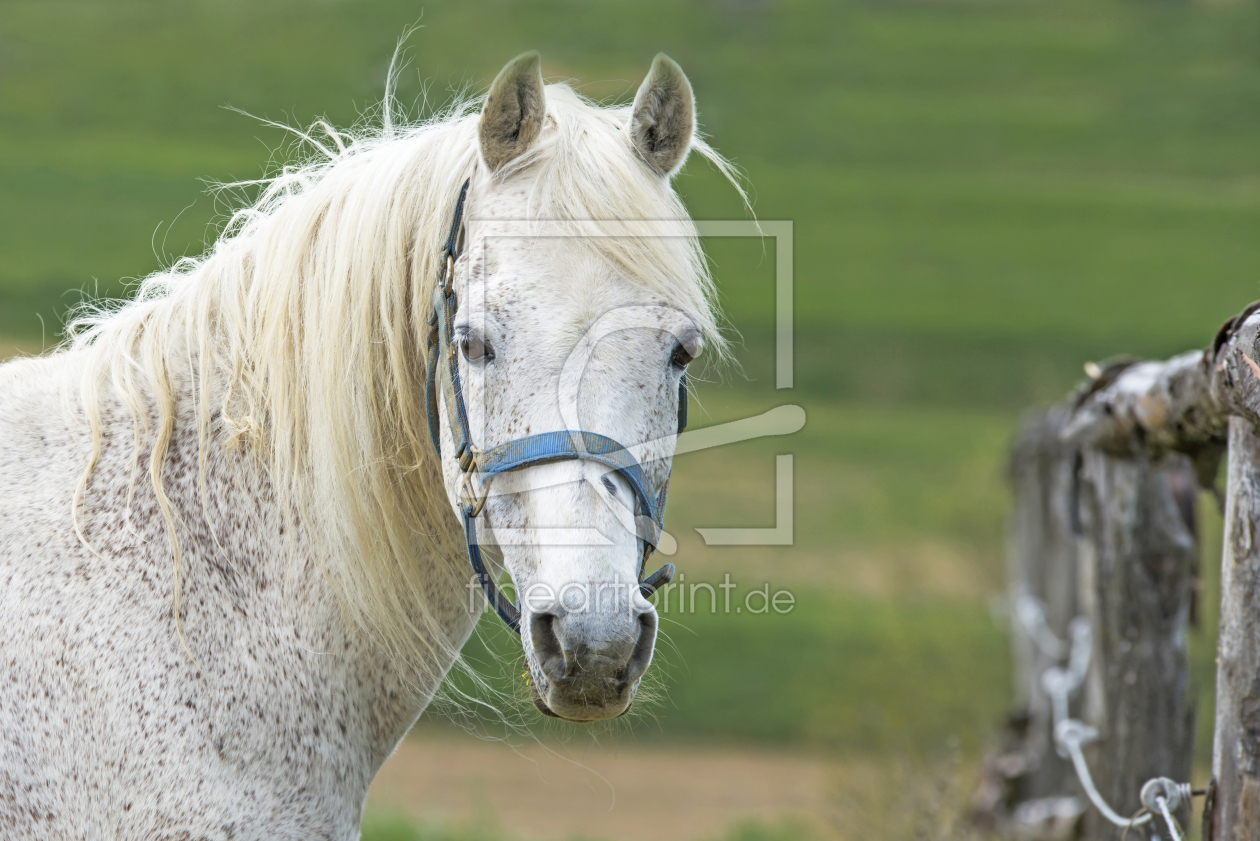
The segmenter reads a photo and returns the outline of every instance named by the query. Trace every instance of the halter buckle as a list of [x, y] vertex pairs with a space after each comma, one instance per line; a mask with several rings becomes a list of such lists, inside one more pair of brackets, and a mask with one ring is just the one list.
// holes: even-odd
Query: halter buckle
[[453, 252], [448, 251], [446, 257], [446, 262], [444, 270], [443, 285], [443, 292], [445, 296], [449, 297], [453, 292], [454, 260]]
[[470, 517], [475, 518], [482, 512], [487, 500], [490, 487], [490, 481], [485, 479], [482, 483], [482, 492], [478, 498], [472, 488], [471, 471], [462, 474], [460, 491], [461, 505], [467, 512]]
[[474, 456], [470, 447], [459, 456], [460, 482], [460, 495], [461, 507], [467, 511], [470, 517], [475, 518], [482, 512], [487, 500], [491, 482], [489, 478], [482, 478], [482, 491], [479, 497], [475, 494], [472, 484], [472, 475], [476, 465]]

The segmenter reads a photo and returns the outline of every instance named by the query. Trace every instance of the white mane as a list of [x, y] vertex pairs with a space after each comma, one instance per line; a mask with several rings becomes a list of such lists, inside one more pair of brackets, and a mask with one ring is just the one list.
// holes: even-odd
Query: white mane
[[[451, 584], [466, 579], [462, 534], [452, 516], [431, 444], [424, 409], [423, 326], [455, 197], [478, 160], [476, 103], [464, 103], [427, 122], [395, 126], [387, 102], [380, 128], [341, 133], [319, 123], [326, 141], [302, 135], [317, 157], [260, 182], [257, 200], [233, 213], [222, 235], [200, 258], [186, 259], [144, 280], [133, 301], [87, 313], [73, 321], [71, 347], [89, 360], [80, 390], [93, 433], [93, 455], [75, 497], [76, 509], [101, 448], [101, 407], [110, 399], [122, 399], [136, 420], [136, 458], [152, 444], [146, 472], [158, 495], [174, 549], [177, 622], [180, 561], [175, 537], [180, 517], [163, 490], [163, 465], [177, 417], [195, 417], [203, 471], [211, 446], [247, 446], [266, 464], [281, 507], [302, 524], [302, 535], [338, 589], [351, 620], [395, 657], [407, 661], [444, 642], [425, 599], [435, 582], [424, 580], [414, 559], [426, 554], [446, 559]], [[547, 87], [547, 125], [537, 146], [495, 175], [504, 178], [530, 166], [540, 173], [531, 203], [536, 218], [554, 220], [687, 219], [685, 208], [670, 187], [637, 160], [624, 130], [629, 109], [597, 107], [561, 84]], [[713, 284], [696, 237], [680, 245], [649, 237], [631, 240], [601, 239], [595, 247], [653, 292], [697, 317], [711, 353], [722, 354], [726, 346], [716, 315]], [[730, 166], [698, 138], [693, 147], [730, 177]]]

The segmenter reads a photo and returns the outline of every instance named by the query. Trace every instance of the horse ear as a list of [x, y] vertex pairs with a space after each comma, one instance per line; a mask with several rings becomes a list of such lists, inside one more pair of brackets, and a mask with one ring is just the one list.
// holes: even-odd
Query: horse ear
[[633, 145], [645, 162], [664, 178], [672, 174], [682, 165], [690, 149], [695, 128], [695, 109], [692, 89], [680, 66], [661, 52], [655, 58], [647, 76], [636, 94], [628, 127]]
[[545, 103], [539, 52], [531, 51], [522, 54], [511, 61], [502, 69], [492, 84], [479, 121], [479, 138], [482, 158], [491, 171], [495, 171], [528, 150], [540, 133], [545, 111]]

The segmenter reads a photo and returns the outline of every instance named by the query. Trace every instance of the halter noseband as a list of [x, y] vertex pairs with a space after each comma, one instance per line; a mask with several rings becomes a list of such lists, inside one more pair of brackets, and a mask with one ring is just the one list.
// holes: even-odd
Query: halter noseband
[[[597, 462], [615, 470], [628, 482], [635, 496], [635, 517], [643, 547], [639, 577], [659, 540], [668, 489], [668, 478], [653, 494], [639, 463], [628, 450], [609, 437], [586, 431], [564, 430], [534, 434], [481, 451], [472, 444], [459, 374], [457, 347], [452, 338], [457, 302], [454, 290], [454, 264], [469, 183], [466, 179], [461, 189], [446, 242], [440, 255], [441, 264], [431, 312], [427, 315], [426, 412], [433, 445], [441, 460], [440, 429], [438, 411], [439, 400], [445, 404], [460, 472], [460, 504], [470, 565], [489, 604], [508, 627], [520, 634], [520, 608], [502, 594], [485, 568], [477, 539], [476, 520], [485, 504], [494, 475], [558, 460], [583, 460]], [[668, 562], [638, 585], [645, 598], [672, 579], [675, 567]], [[686, 427], [687, 403], [685, 371], [679, 385], [678, 433]], [[472, 471], [479, 473], [482, 491], [478, 498], [472, 489]]]

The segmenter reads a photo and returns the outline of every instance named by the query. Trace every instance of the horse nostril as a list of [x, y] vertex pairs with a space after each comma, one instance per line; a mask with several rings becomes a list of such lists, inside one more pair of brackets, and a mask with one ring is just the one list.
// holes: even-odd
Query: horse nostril
[[530, 625], [530, 636], [536, 659], [540, 668], [547, 677], [554, 681], [562, 680], [566, 675], [566, 662], [563, 650], [555, 629], [558, 618], [554, 614], [542, 613], [533, 615]]
[[622, 679], [623, 685], [628, 685], [642, 677], [651, 662], [658, 622], [655, 610], [647, 610], [639, 616], [639, 623], [640, 631], [638, 640], [624, 670]]

